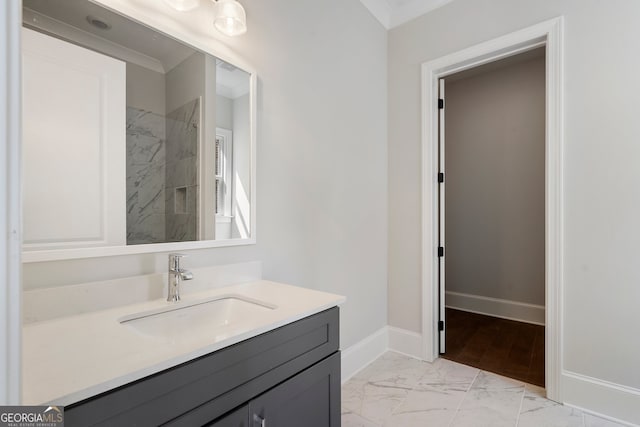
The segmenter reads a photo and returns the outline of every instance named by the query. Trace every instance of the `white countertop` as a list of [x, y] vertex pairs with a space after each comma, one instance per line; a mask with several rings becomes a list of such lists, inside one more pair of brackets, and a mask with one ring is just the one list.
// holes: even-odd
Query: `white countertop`
[[[25, 325], [23, 331], [23, 404], [30, 405], [52, 404], [68, 405], [207, 354], [340, 304], [346, 300], [343, 296], [266, 281], [258, 281], [185, 295], [180, 303], [169, 303], [162, 299]], [[189, 334], [188, 330], [179, 338], [171, 342], [142, 334], [127, 326], [119, 323], [119, 319], [132, 314], [178, 304], [187, 305], [193, 302], [223, 295], [237, 295], [271, 304], [276, 308], [258, 316], [228, 327], [215, 329], [209, 334]]]

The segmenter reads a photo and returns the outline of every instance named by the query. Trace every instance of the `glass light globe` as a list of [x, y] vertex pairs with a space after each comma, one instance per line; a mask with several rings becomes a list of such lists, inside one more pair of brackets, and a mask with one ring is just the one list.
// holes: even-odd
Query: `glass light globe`
[[179, 11], [189, 11], [194, 9], [199, 6], [200, 0], [164, 0], [166, 4], [175, 9]]
[[215, 28], [224, 34], [230, 36], [235, 36], [243, 34], [247, 31], [245, 10], [241, 4], [236, 0], [219, 0], [215, 3], [214, 10], [214, 24]]

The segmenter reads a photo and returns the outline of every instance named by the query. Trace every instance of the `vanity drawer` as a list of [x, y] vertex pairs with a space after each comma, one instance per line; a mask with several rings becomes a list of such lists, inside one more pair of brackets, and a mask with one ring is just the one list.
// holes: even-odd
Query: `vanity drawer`
[[208, 413], [222, 415], [332, 354], [339, 349], [339, 309], [335, 307], [276, 329], [143, 379], [69, 406], [65, 408], [65, 420], [69, 426], [101, 425], [106, 426], [156, 426], [170, 421], [205, 404]]

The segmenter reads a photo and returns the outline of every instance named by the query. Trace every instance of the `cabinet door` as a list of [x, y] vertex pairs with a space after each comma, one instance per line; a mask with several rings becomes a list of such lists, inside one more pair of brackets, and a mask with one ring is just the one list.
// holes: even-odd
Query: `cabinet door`
[[217, 420], [211, 423], [206, 425], [206, 427], [249, 427], [249, 405], [245, 405], [223, 416]]
[[340, 352], [336, 352], [331, 356], [277, 386], [251, 401], [249, 405], [250, 427], [340, 427]]

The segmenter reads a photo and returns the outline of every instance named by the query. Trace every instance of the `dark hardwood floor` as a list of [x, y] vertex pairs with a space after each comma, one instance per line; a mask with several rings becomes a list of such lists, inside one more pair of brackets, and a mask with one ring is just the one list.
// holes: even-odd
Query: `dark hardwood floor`
[[442, 356], [447, 359], [529, 383], [544, 387], [545, 349], [545, 333], [544, 326], [534, 325], [446, 308], [446, 353]]

